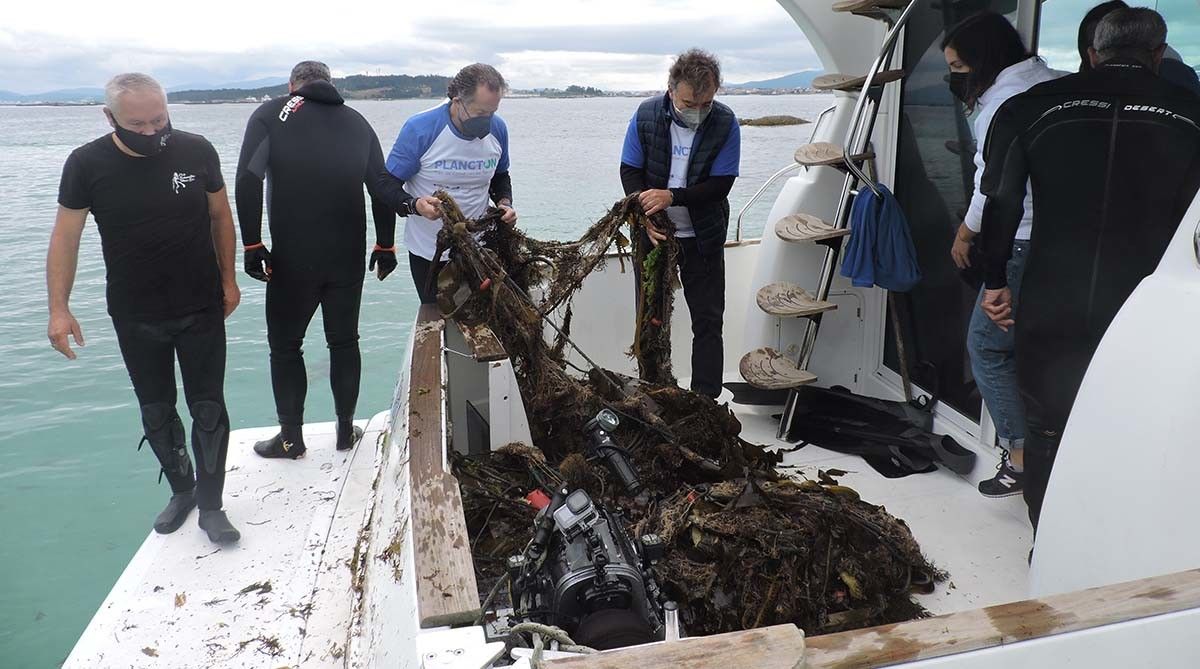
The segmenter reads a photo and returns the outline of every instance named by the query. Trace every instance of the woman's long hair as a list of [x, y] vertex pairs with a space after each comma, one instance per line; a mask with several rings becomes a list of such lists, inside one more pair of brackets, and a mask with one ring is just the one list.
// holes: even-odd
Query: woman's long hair
[[973, 108], [981, 95], [993, 85], [1001, 71], [1030, 57], [1019, 33], [1005, 17], [995, 12], [983, 11], [961, 21], [950, 30], [942, 44], [943, 50], [948, 47], [955, 49], [961, 61], [972, 69], [967, 79], [966, 100], [968, 107]]

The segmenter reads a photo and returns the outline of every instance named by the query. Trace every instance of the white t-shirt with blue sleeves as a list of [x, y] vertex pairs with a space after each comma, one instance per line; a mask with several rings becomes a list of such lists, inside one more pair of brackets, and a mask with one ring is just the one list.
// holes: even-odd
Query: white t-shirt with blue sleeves
[[[694, 147], [697, 133], [673, 118], [670, 125], [671, 143], [671, 161], [667, 189], [688, 187], [687, 178], [691, 152]], [[714, 161], [709, 176], [738, 176], [740, 157], [740, 128], [735, 117], [728, 137]], [[638, 137], [636, 117], [636, 112], [629, 125], [623, 148], [621, 162], [634, 167], [645, 168], [644, 150]], [[676, 237], [693, 238], [695, 233], [687, 206], [673, 206], [666, 209], [667, 216], [675, 228]]]
[[[491, 133], [483, 139], [470, 138], [460, 134], [450, 119], [449, 102], [410, 117], [403, 126], [385, 164], [391, 174], [405, 182], [404, 189], [412, 197], [428, 197], [442, 189], [454, 198], [467, 218], [477, 218], [486, 212], [489, 202], [489, 186], [495, 173], [509, 171], [508, 135], [505, 123], [498, 115], [492, 115]], [[404, 237], [405, 245], [411, 253], [431, 261], [436, 250], [436, 236], [443, 223], [414, 214], [407, 218]]]

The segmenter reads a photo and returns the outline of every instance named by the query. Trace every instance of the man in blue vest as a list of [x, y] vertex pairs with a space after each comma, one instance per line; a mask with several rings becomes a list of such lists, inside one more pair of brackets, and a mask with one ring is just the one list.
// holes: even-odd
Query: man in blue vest
[[[713, 100], [721, 84], [720, 65], [713, 55], [695, 48], [678, 56], [669, 72], [667, 94], [644, 101], [630, 121], [622, 151], [620, 175], [626, 195], [640, 191], [639, 199], [648, 216], [665, 210], [680, 246], [680, 278], [691, 315], [693, 336], [691, 390], [717, 399], [722, 389], [723, 357], [722, 329], [725, 294], [724, 243], [727, 237], [730, 209], [727, 197], [740, 168], [740, 132], [736, 116], [728, 106]], [[651, 227], [645, 231], [653, 245], [665, 239], [662, 231]]]

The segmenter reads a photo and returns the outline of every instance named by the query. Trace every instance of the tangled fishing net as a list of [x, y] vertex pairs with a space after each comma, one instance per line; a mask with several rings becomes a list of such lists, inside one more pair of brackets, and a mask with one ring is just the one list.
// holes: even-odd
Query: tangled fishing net
[[[506, 557], [520, 553], [530, 537], [535, 510], [524, 497], [534, 489], [581, 488], [613, 510], [620, 508], [633, 536], [654, 531], [669, 547], [656, 572], [665, 592], [679, 603], [682, 621], [690, 634], [709, 634], [789, 622], [813, 634], [906, 620], [925, 614], [909, 595], [942, 577], [924, 557], [906, 525], [821, 471], [817, 482], [777, 474], [778, 455], [740, 439], [741, 425], [729, 408], [677, 386], [671, 369], [670, 328], [680, 249], [663, 214], [646, 217], [635, 195], [619, 201], [576, 242], [541, 241], [500, 222], [498, 210], [468, 221], [450, 197], [439, 192], [443, 214], [437, 254], [449, 248], [452, 260], [436, 277], [441, 312], [466, 324], [485, 323], [503, 344], [513, 364], [534, 444], [511, 444], [482, 459], [451, 454], [460, 485], [479, 583], [486, 585], [502, 577]], [[584, 351], [570, 351], [571, 299], [591, 272], [614, 260], [637, 277], [635, 330], [629, 352], [637, 361], [639, 379], [591, 366]], [[615, 438], [631, 455], [649, 497], [631, 501], [605, 468], [585, 460], [582, 426], [605, 407], [622, 417]], [[641, 229], [649, 223], [667, 232], [667, 240], [653, 246]]]

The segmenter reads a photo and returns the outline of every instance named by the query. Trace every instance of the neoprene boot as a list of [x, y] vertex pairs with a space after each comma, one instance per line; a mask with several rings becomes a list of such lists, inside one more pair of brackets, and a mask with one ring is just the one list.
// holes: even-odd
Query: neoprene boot
[[160, 534], [169, 534], [175, 532], [183, 523], [192, 509], [196, 506], [194, 491], [189, 491], [173, 494], [166, 506], [158, 515], [154, 523], [154, 530]]
[[199, 525], [207, 534], [211, 542], [224, 545], [236, 542], [240, 539], [240, 533], [231, 523], [223, 510], [215, 509], [201, 509], [199, 513]]

